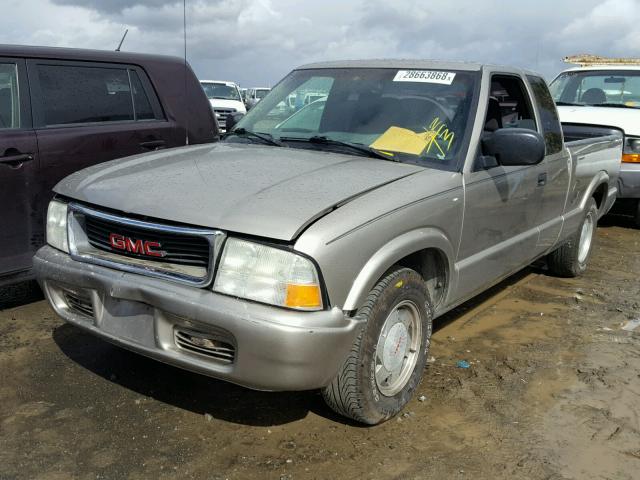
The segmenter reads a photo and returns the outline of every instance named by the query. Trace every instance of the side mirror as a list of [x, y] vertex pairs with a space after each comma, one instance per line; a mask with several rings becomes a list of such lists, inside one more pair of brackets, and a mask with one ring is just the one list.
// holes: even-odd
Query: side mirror
[[233, 129], [238, 122], [243, 118], [245, 114], [240, 112], [237, 112], [227, 115], [226, 120], [226, 131], [229, 132]]
[[543, 159], [545, 155], [545, 143], [543, 137], [537, 132], [529, 129], [513, 128], [502, 128], [486, 136], [481, 142], [482, 154], [486, 156], [493, 156], [501, 166], [521, 166], [534, 165], [540, 163]]

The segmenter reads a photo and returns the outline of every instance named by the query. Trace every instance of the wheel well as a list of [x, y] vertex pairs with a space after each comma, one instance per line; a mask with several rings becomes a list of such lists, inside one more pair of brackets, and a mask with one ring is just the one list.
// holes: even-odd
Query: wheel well
[[603, 202], [606, 197], [607, 191], [607, 184], [605, 183], [601, 183], [595, 190], [592, 195], [596, 202], [598, 209], [599, 211], [603, 205]]
[[402, 266], [413, 269], [421, 275], [425, 282], [433, 305], [436, 306], [444, 299], [448, 284], [448, 264], [446, 256], [440, 249], [430, 248], [415, 252], [403, 258], [397, 263]]

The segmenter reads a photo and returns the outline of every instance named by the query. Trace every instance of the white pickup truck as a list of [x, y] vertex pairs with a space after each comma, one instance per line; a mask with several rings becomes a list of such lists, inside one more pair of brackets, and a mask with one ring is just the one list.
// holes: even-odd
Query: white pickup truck
[[558, 108], [562, 124], [607, 125], [621, 129], [624, 133], [624, 148], [621, 160], [621, 168], [618, 183], [618, 206], [634, 215], [636, 226], [640, 227], [640, 65], [625, 65], [618, 62], [604, 65], [587, 65], [569, 69], [559, 74], [550, 85], [550, 89]]
[[201, 80], [200, 82], [214, 112], [220, 131], [226, 131], [226, 120], [229, 115], [237, 113], [246, 114], [247, 111], [240, 92], [238, 85], [233, 82], [210, 80]]

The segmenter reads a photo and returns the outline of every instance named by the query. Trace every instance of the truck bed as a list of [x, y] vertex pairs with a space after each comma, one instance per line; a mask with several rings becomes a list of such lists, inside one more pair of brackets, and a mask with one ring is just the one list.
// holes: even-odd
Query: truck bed
[[624, 134], [620, 129], [608, 126], [570, 123], [562, 123], [565, 144], [569, 151], [572, 160], [570, 168], [572, 172], [572, 189], [569, 193], [567, 211], [578, 207], [585, 197], [586, 192], [591, 191], [592, 183], [605, 179], [609, 190], [601, 192], [602, 202], [599, 206], [599, 216], [603, 215], [612, 207], [619, 174], [623, 139]]
[[562, 126], [565, 143], [569, 148], [578, 141], [602, 137], [617, 136], [623, 137], [624, 133], [620, 128], [608, 126], [587, 124], [571, 123], [562, 122]]

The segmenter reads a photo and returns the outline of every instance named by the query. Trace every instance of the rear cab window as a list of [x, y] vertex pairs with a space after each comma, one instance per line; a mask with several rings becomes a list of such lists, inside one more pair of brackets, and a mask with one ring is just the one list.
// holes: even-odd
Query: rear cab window
[[129, 122], [164, 119], [160, 104], [143, 71], [137, 67], [122, 65], [104, 65], [88, 62], [59, 62], [29, 61], [30, 78], [34, 78], [34, 114], [37, 126], [44, 127], [77, 125], [98, 123]]
[[546, 148], [546, 155], [551, 155], [560, 152], [562, 149], [563, 135], [555, 103], [551, 95], [546, 83], [542, 78], [532, 75], [528, 75], [527, 78], [531, 86], [534, 96], [536, 100], [542, 125]]

